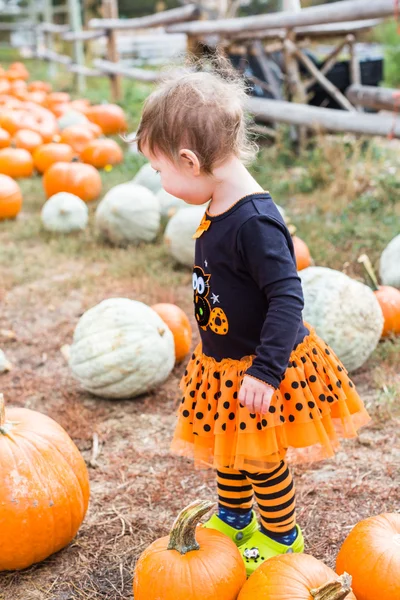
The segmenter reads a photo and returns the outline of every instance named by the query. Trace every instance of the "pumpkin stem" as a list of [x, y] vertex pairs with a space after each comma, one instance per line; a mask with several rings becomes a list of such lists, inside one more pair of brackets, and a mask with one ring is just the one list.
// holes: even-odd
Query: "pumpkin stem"
[[4, 396], [1, 392], [0, 394], [0, 429], [4, 426], [6, 421], [5, 416], [5, 405]]
[[197, 500], [192, 503], [182, 510], [174, 522], [170, 535], [168, 547], [168, 550], [176, 550], [183, 555], [194, 550], [199, 550], [200, 547], [196, 539], [195, 533], [196, 527], [201, 517], [207, 513], [214, 505], [214, 503], [210, 501], [201, 501]]
[[332, 581], [325, 584], [318, 588], [311, 589], [310, 593], [314, 600], [343, 600], [351, 591], [352, 576], [344, 572], [336, 581]]
[[358, 262], [362, 264], [363, 264], [365, 271], [371, 282], [373, 291], [378, 291], [379, 287], [378, 281], [370, 260], [368, 256], [365, 253], [358, 258]]

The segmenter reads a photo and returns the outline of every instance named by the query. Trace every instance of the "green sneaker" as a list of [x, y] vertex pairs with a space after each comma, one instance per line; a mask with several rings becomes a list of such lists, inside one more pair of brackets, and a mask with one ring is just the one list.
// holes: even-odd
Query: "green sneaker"
[[252, 510], [252, 521], [243, 529], [239, 530], [232, 527], [220, 519], [217, 514], [213, 514], [211, 518], [202, 525], [202, 527], [214, 529], [223, 533], [229, 537], [238, 547], [242, 544], [244, 544], [258, 531], [259, 527], [255, 512]]
[[238, 547], [245, 563], [247, 576], [250, 576], [264, 561], [277, 555], [289, 553], [300, 553], [304, 552], [304, 539], [300, 527], [296, 525], [298, 535], [294, 542], [289, 546], [280, 543], [270, 538], [258, 529], [247, 542], [244, 542]]

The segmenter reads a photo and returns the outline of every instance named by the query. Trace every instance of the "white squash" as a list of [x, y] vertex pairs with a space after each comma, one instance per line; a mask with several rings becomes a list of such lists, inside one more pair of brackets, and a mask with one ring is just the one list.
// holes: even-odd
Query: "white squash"
[[338, 271], [322, 267], [309, 267], [299, 272], [303, 287], [305, 306], [303, 315], [305, 321], [314, 327], [316, 331], [333, 349], [349, 371], [355, 370], [364, 363], [376, 347], [380, 339], [384, 321], [380, 306], [372, 290], [361, 282], [357, 281]]
[[58, 126], [60, 130], [62, 130], [69, 126], [76, 125], [83, 125], [88, 123], [89, 121], [86, 116], [82, 113], [74, 110], [70, 110], [67, 112], [58, 119]]
[[7, 359], [5, 354], [0, 348], [0, 373], [4, 373], [9, 371], [12, 369], [12, 365], [11, 364]]
[[400, 234], [393, 238], [383, 252], [380, 259], [380, 268], [379, 266], [380, 277], [382, 284], [395, 287], [400, 288]]
[[80, 319], [76, 327], [70, 349], [69, 365], [74, 376], [84, 388], [97, 396], [118, 399], [135, 397], [156, 387], [167, 379], [175, 364], [174, 340], [171, 331], [154, 310], [140, 302], [124, 298], [112, 298], [104, 301], [87, 311]]
[[148, 189], [135, 183], [130, 182], [115, 186], [105, 196], [98, 206], [96, 213], [96, 225], [101, 235], [111, 243], [123, 245], [130, 243], [136, 244], [143, 241], [150, 242], [155, 239], [159, 231], [161, 214], [159, 202], [155, 195]]
[[176, 214], [172, 216], [168, 223], [165, 231], [164, 240], [167, 246], [169, 252], [175, 260], [179, 263], [189, 267], [193, 267], [194, 259], [195, 242], [193, 236], [197, 229], [205, 212], [205, 206], [192, 206], [187, 208], [179, 210]]
[[134, 183], [141, 185], [149, 189], [155, 194], [162, 188], [160, 175], [151, 167], [150, 163], [146, 163], [146, 164], [142, 166], [135, 176], [133, 180]]
[[60, 192], [49, 198], [42, 208], [41, 215], [42, 224], [46, 230], [54, 232], [67, 233], [84, 230], [88, 222], [88, 208], [86, 203], [77, 196], [73, 194], [65, 192]]
[[157, 197], [160, 203], [161, 211], [161, 215], [169, 219], [180, 209], [189, 207], [191, 206], [184, 201], [170, 194], [163, 189], [162, 189], [157, 192]]

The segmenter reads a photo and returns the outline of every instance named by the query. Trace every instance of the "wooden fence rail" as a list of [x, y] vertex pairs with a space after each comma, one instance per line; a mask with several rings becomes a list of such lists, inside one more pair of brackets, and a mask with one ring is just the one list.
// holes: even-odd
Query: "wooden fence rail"
[[127, 29], [131, 30], [144, 28], [157, 27], [197, 18], [201, 14], [198, 6], [192, 4], [143, 17], [131, 19], [93, 19], [89, 21], [88, 26], [92, 29], [109, 29], [118, 30]]

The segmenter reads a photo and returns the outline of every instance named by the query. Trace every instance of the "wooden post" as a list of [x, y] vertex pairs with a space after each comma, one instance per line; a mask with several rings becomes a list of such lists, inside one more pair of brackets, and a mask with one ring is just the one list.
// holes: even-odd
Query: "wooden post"
[[[361, 71], [359, 59], [357, 55], [355, 45], [356, 39], [354, 35], [349, 35], [348, 40], [350, 55], [350, 81], [352, 85], [361, 85]], [[363, 107], [357, 104], [356, 105], [357, 110], [363, 111]]]
[[[48, 23], [53, 23], [53, 9], [52, 0], [45, 0], [44, 5], [44, 20]], [[43, 31], [45, 46], [47, 50], [54, 51], [53, 33], [49, 31]], [[54, 79], [56, 75], [57, 71], [56, 63], [52, 61], [49, 61], [47, 71], [49, 79]]]
[[[296, 38], [296, 33], [292, 30], [288, 30], [286, 38], [284, 42], [284, 57], [286, 76], [286, 93], [288, 98], [294, 102], [304, 104], [307, 102], [306, 92], [302, 82], [298, 65], [296, 58], [293, 53], [292, 47], [295, 47], [294, 41]], [[297, 130], [297, 135], [293, 127], [291, 130], [291, 137], [296, 138], [301, 148], [305, 148], [306, 136], [307, 135], [306, 128], [302, 125], [300, 125]]]
[[[117, 44], [117, 32], [113, 29], [107, 29], [107, 53], [106, 60], [115, 63], [119, 62], [119, 56]], [[118, 9], [117, 0], [103, 0], [103, 15], [104, 19], [118, 19]], [[112, 100], [116, 101], [120, 100], [122, 95], [121, 86], [121, 76], [114, 74], [110, 74]]]
[[36, 55], [38, 50], [38, 33], [37, 29], [38, 23], [38, 15], [36, 9], [36, 4], [35, 0], [29, 0], [28, 8], [29, 12], [30, 20], [32, 24], [32, 34], [33, 38], [32, 47], [33, 54]]
[[[79, 0], [68, 0], [70, 27], [75, 33], [82, 31], [81, 6]], [[83, 42], [79, 40], [75, 40], [73, 43], [73, 51], [74, 63], [80, 66], [84, 66], [85, 60]], [[85, 76], [78, 72], [74, 77], [78, 93], [83, 93], [86, 88]]]

